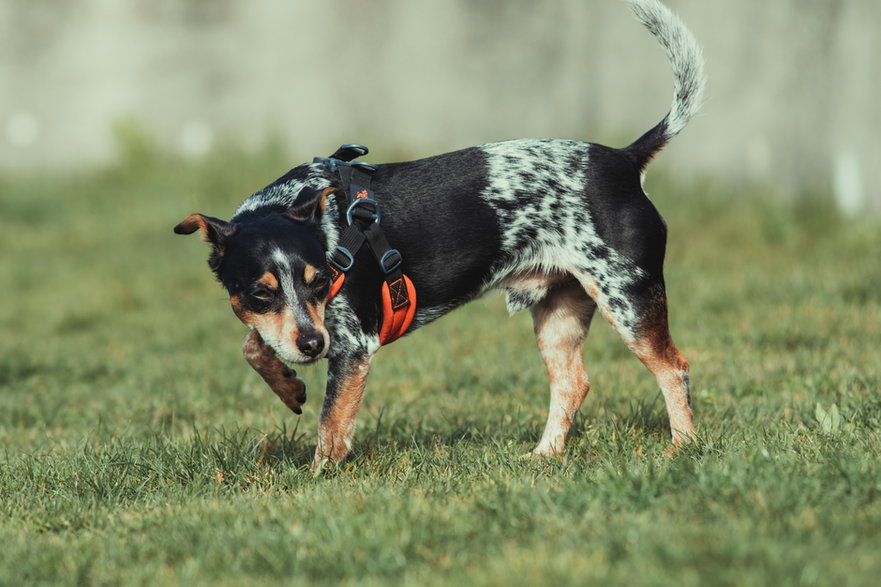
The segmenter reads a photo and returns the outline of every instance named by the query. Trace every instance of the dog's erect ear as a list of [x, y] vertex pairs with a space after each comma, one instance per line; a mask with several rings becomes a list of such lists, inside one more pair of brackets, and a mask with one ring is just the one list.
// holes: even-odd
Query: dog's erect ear
[[199, 214], [191, 214], [173, 228], [176, 234], [191, 234], [198, 230], [202, 230], [202, 237], [205, 241], [218, 247], [222, 246], [224, 241], [235, 233], [236, 229], [235, 225], [229, 223], [219, 219]]
[[309, 187], [304, 187], [298, 195], [294, 203], [287, 211], [287, 215], [298, 222], [314, 223], [319, 221], [326, 208], [326, 197], [336, 189], [331, 187], [320, 190]]

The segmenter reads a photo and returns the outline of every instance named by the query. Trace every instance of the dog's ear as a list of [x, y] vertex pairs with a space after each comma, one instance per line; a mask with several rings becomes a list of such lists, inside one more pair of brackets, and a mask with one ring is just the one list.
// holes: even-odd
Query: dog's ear
[[332, 186], [321, 190], [309, 187], [304, 187], [299, 193], [294, 203], [287, 211], [287, 215], [296, 221], [308, 223], [317, 223], [325, 211], [327, 196], [335, 190]]
[[226, 239], [233, 235], [236, 231], [235, 225], [229, 223], [219, 219], [199, 214], [191, 214], [173, 228], [176, 234], [191, 234], [198, 230], [202, 230], [202, 237], [204, 241], [217, 247], [221, 247]]
[[207, 263], [213, 272], [218, 272], [224, 253], [224, 246], [226, 242], [238, 229], [235, 225], [222, 220], [196, 213], [190, 215], [174, 227], [174, 233], [179, 234], [191, 234], [201, 229], [203, 240], [212, 245], [212, 250]]

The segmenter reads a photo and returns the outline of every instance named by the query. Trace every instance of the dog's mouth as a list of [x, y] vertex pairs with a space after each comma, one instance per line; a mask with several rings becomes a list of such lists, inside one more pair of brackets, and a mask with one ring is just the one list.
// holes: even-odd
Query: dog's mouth
[[278, 358], [284, 363], [291, 365], [309, 365], [327, 357], [328, 351], [328, 337], [325, 333], [315, 332], [308, 335], [300, 335], [291, 343], [285, 342], [267, 341]]
[[276, 355], [281, 361], [287, 365], [292, 366], [296, 365], [297, 366], [310, 365], [318, 362], [326, 357], [327, 353], [325, 350], [320, 354], [313, 357], [303, 355], [287, 356], [276, 351]]

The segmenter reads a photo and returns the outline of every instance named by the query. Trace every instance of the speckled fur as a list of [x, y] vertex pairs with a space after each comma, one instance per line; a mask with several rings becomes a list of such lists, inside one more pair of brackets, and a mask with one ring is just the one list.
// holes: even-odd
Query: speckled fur
[[[597, 234], [589, 210], [583, 203], [586, 180], [585, 173], [590, 163], [591, 144], [561, 140], [528, 140], [522, 139], [481, 146], [487, 157], [490, 185], [480, 196], [498, 212], [504, 249], [515, 252], [495, 272], [487, 288], [504, 285], [515, 276], [534, 271], [545, 273], [569, 273], [586, 282], [596, 283], [599, 304], [615, 309], [620, 332], [630, 340], [634, 338], [632, 331], [636, 324], [636, 310], [628, 304], [625, 290], [645, 275], [643, 270], [610, 248]], [[548, 288], [537, 285], [529, 289], [507, 288], [508, 311], [515, 311], [533, 306], [544, 297]]]
[[[704, 83], [700, 49], [684, 25], [658, 0], [630, 0], [636, 15], [666, 50], [674, 72], [674, 98], [669, 114], [632, 144], [621, 149], [568, 140], [526, 139], [492, 143], [413, 162], [378, 165], [370, 183], [383, 209], [382, 229], [404, 258], [403, 270], [416, 286], [418, 302], [410, 332], [492, 290], [504, 289], [509, 312], [531, 309], [539, 348], [551, 378], [551, 404], [546, 428], [532, 455], [553, 456], [563, 451], [567, 433], [590, 385], [581, 360], [581, 347], [596, 308], [655, 377], [665, 397], [674, 445], [687, 441], [694, 433], [688, 387], [688, 364], [669, 336], [663, 271], [667, 226], [643, 191], [642, 181], [647, 164], [699, 109]], [[237, 276], [256, 274], [246, 266], [237, 273], [224, 264], [237, 231], [255, 235], [254, 227], [269, 226], [279, 247], [269, 247], [272, 267], [284, 267], [278, 287], [291, 307], [299, 303], [292, 291], [308, 292], [300, 283], [314, 280], [316, 254], [334, 249], [345, 226], [341, 179], [322, 162], [301, 165], [244, 201], [229, 223], [195, 213], [174, 229], [186, 235], [200, 229], [214, 247], [210, 264], [239, 305], [247, 301], [247, 289], [241, 290]], [[378, 275], [362, 255], [339, 294], [308, 313], [288, 312], [297, 323], [290, 328], [328, 333], [329, 342], [322, 356], [328, 359], [328, 378], [314, 465], [344, 458], [352, 446], [355, 420], [372, 360], [379, 348]], [[268, 382], [277, 380], [266, 366], [283, 364], [263, 354], [255, 362]], [[278, 356], [300, 358], [289, 337]], [[311, 255], [311, 266], [298, 257], [298, 246]], [[293, 219], [297, 225], [295, 238], [283, 227]], [[266, 248], [258, 229], [255, 243]], [[309, 266], [309, 278], [297, 273]]]

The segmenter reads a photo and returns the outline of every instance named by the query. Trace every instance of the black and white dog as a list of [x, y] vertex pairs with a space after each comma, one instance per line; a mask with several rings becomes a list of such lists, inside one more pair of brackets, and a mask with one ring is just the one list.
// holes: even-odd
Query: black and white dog
[[[596, 308], [655, 377], [665, 397], [674, 446], [686, 441], [694, 433], [688, 383], [688, 364], [669, 336], [663, 267], [667, 225], [641, 188], [648, 161], [697, 113], [704, 84], [701, 51], [684, 24], [657, 0], [630, 0], [636, 16], [665, 48], [674, 73], [674, 100], [667, 116], [632, 144], [620, 149], [568, 140], [514, 140], [473, 147], [417, 161], [377, 165], [371, 176], [371, 188], [382, 209], [382, 232], [404, 259], [401, 268], [418, 291], [409, 333], [495, 288], [506, 289], [509, 311], [531, 310], [538, 345], [550, 375], [550, 409], [545, 430], [532, 455], [553, 455], [562, 451], [571, 424], [590, 387], [582, 359], [582, 345]], [[338, 295], [329, 296], [334, 273], [327, 261], [348, 225], [346, 185], [325, 162], [300, 165], [246, 200], [229, 222], [193, 213], [174, 228], [178, 234], [200, 231], [212, 248], [209, 264], [229, 294], [235, 314], [251, 329], [243, 348], [248, 361], [291, 409], [298, 413], [305, 398], [305, 387], [288, 366], [328, 358], [327, 388], [320, 420], [315, 466], [344, 458], [349, 452], [371, 362], [380, 346], [382, 272], [366, 250], [359, 251]]]

